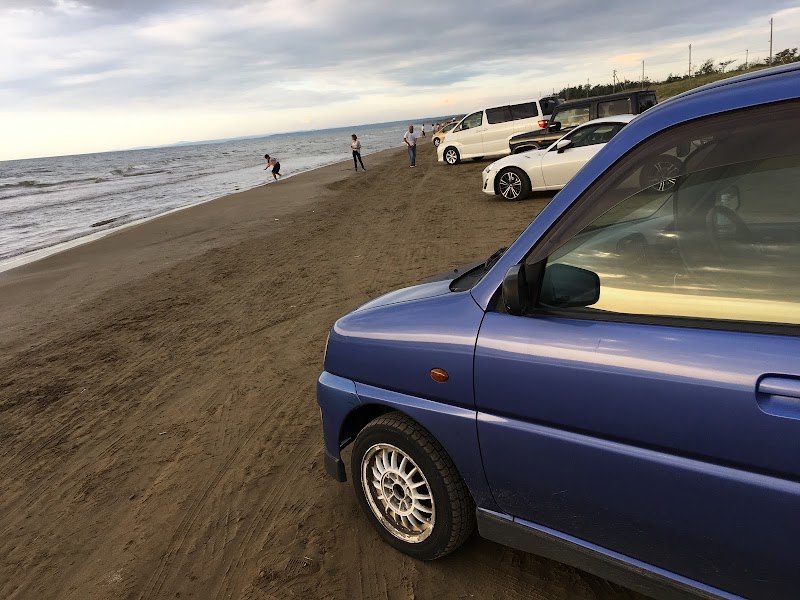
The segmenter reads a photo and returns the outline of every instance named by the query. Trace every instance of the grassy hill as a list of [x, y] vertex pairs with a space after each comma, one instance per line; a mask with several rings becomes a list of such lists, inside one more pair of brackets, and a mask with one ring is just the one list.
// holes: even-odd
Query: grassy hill
[[731, 71], [723, 73], [715, 73], [697, 76], [676, 81], [669, 83], [660, 83], [649, 86], [649, 89], [656, 91], [657, 97], [659, 102], [671, 97], [700, 86], [720, 80], [755, 71], [766, 68], [765, 66], [757, 66], [744, 70]]

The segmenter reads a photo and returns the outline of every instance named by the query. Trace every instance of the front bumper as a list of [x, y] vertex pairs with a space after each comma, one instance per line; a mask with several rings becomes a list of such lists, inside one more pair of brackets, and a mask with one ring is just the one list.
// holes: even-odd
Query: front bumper
[[356, 407], [361, 404], [353, 381], [333, 375], [327, 372], [323, 372], [318, 379], [317, 388], [317, 401], [321, 409], [324, 439], [324, 465], [327, 472], [336, 480], [342, 482], [346, 481], [346, 475], [344, 463], [341, 459], [340, 447], [342, 426], [347, 415]]
[[494, 182], [496, 171], [484, 171], [482, 174], [483, 180], [483, 184], [482, 191], [487, 194], [492, 195], [496, 195], [495, 190]]

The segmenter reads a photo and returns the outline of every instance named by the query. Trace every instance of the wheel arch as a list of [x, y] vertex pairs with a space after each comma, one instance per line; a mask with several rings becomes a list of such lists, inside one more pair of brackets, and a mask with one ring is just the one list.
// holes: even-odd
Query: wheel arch
[[364, 427], [376, 418], [389, 412], [397, 411], [417, 423], [431, 434], [441, 446], [455, 465], [477, 505], [493, 510], [499, 510], [490, 492], [484, 469], [477, 437], [477, 414], [473, 409], [458, 407], [440, 402], [432, 401], [361, 384], [356, 384], [361, 405], [350, 410], [344, 420], [341, 429], [341, 449], [350, 444]]
[[521, 167], [513, 165], [508, 166], [504, 167], [495, 175], [493, 184], [494, 190], [495, 195], [500, 195], [499, 185], [502, 174], [512, 169], [518, 171], [526, 178], [528, 182], [528, 186], [529, 190], [533, 190], [533, 182], [530, 176], [526, 170]]
[[446, 159], [446, 155], [449, 150], [452, 150], [456, 152], [457, 159], [455, 163], [451, 163], [454, 165], [460, 163], [464, 158], [462, 155], [461, 151], [457, 145], [450, 143], [448, 144], [444, 139], [438, 148], [444, 147], [442, 151], [442, 156], [444, 163], [449, 164]]
[[[397, 411], [397, 409], [388, 405], [375, 403], [358, 405], [346, 415], [341, 425], [339, 436], [341, 449], [345, 448], [353, 442], [360, 431], [375, 419], [387, 413]], [[414, 418], [402, 411], [398, 411], [410, 418]]]

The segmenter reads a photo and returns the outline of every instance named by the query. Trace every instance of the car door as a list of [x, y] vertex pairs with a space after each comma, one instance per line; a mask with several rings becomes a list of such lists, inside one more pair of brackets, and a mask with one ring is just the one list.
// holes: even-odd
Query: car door
[[570, 145], [565, 149], [559, 150], [554, 143], [542, 159], [542, 176], [546, 189], [558, 189], [564, 186], [622, 127], [623, 123], [614, 123], [605, 122], [588, 124], [578, 128], [562, 138], [570, 141]]
[[[481, 450], [488, 482], [498, 506], [521, 524], [632, 559], [715, 588], [750, 598], [769, 600], [796, 598], [800, 569], [796, 542], [800, 537], [800, 245], [800, 140], [780, 133], [800, 128], [800, 105], [715, 117], [666, 131], [607, 171], [562, 221], [555, 240], [534, 246], [525, 263], [539, 298], [536, 307], [517, 317], [499, 307], [486, 313], [476, 346], [474, 380]], [[656, 156], [687, 143], [696, 149], [684, 160], [684, 171], [671, 194], [637, 189], [638, 173]], [[599, 297], [585, 282], [599, 280]]]
[[483, 135], [482, 130], [484, 122], [483, 110], [467, 115], [453, 130], [452, 135], [448, 135], [450, 139], [445, 138], [447, 142], [455, 143], [462, 158], [466, 158], [483, 155]]
[[486, 119], [486, 123], [483, 129], [483, 154], [488, 155], [507, 154], [509, 150], [509, 140], [514, 133], [514, 124], [510, 105], [485, 110]]

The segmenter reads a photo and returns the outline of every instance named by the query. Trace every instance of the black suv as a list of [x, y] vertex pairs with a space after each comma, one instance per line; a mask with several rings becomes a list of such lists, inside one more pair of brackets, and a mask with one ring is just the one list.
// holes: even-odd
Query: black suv
[[644, 90], [642, 91], [631, 91], [570, 101], [559, 104], [554, 108], [547, 128], [517, 135], [510, 138], [509, 143], [511, 153], [518, 153], [547, 147], [560, 138], [572, 129], [588, 121], [593, 119], [624, 114], [640, 114], [657, 103], [655, 91]]

